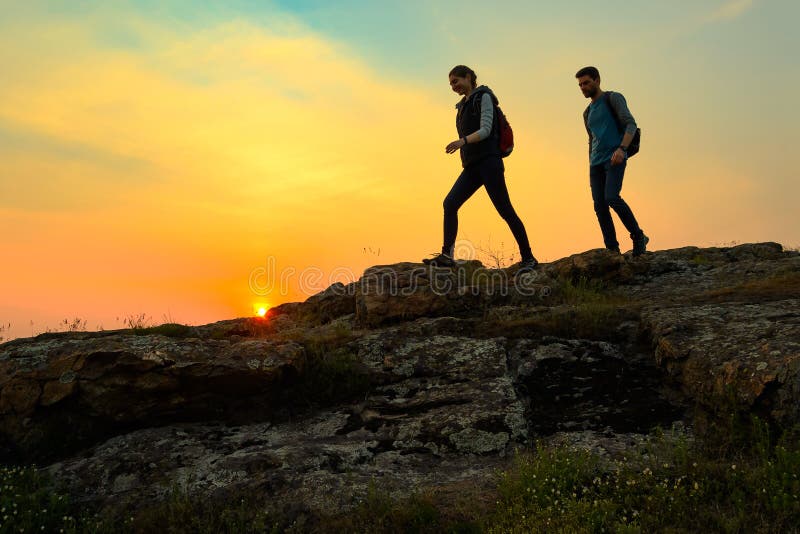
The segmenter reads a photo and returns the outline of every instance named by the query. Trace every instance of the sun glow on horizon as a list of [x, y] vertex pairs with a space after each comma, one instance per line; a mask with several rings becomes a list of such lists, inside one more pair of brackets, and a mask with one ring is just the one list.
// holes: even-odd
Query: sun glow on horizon
[[264, 317], [269, 309], [271, 307], [267, 304], [258, 304], [254, 305], [255, 314], [260, 317]]

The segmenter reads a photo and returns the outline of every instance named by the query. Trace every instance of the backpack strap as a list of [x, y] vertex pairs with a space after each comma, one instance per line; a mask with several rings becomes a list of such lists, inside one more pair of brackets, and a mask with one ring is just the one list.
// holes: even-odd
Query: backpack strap
[[492, 128], [490, 132], [490, 137], [499, 136], [499, 116], [498, 112], [499, 106], [495, 95], [487, 88], [483, 88], [470, 95], [473, 100], [473, 108], [476, 114], [481, 115], [481, 105], [483, 94], [489, 94], [493, 110]]
[[614, 94], [612, 91], [605, 91], [602, 98], [604, 99], [610, 110], [613, 118], [617, 127], [618, 132], [623, 133], [624, 129], [619, 118], [617, 111], [613, 104], [612, 105], [611, 95]]
[[473, 101], [473, 108], [476, 113], [480, 113], [481, 100], [483, 95], [488, 93], [487, 89], [481, 89], [473, 92], [470, 97]]

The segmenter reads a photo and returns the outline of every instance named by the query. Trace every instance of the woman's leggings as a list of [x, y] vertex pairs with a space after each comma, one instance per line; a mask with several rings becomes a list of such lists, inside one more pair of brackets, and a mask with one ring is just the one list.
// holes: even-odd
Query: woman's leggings
[[495, 208], [508, 225], [519, 247], [522, 261], [533, 257], [524, 225], [516, 213], [510, 201], [509, 195], [505, 182], [503, 160], [499, 157], [490, 157], [474, 163], [466, 167], [456, 181], [444, 201], [444, 244], [442, 252], [452, 256], [458, 229], [458, 210], [480, 187], [484, 186]]

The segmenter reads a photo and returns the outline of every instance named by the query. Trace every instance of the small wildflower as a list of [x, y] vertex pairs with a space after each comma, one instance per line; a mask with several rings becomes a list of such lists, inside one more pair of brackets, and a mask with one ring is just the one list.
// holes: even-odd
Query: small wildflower
[[736, 464], [732, 464], [731, 467], [732, 470], [736, 470]]

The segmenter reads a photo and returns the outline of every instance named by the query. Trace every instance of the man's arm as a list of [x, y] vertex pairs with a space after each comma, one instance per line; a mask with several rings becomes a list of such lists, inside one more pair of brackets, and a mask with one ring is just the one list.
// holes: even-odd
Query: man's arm
[[588, 144], [589, 156], [591, 159], [591, 155], [592, 143], [593, 137], [590, 129], [588, 125], [588, 118], [589, 108], [587, 107], [583, 114], [584, 125], [586, 129], [588, 136]]
[[608, 101], [620, 123], [624, 129], [623, 137], [620, 143], [620, 148], [612, 156], [612, 164], [616, 165], [624, 161], [626, 156], [625, 152], [630, 145], [637, 130], [637, 125], [627, 105], [625, 98], [621, 93], [614, 92], [608, 95]]
[[609, 95], [609, 102], [624, 129], [623, 141], [621, 142], [621, 146], [628, 147], [635, 134], [637, 127], [635, 120], [630, 111], [623, 95], [617, 92], [614, 92]]

